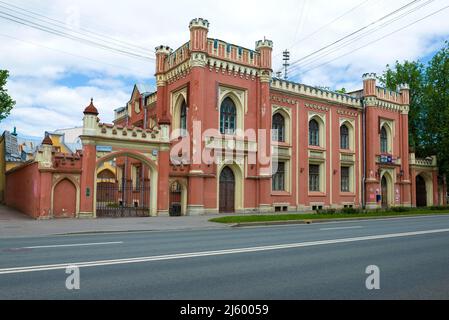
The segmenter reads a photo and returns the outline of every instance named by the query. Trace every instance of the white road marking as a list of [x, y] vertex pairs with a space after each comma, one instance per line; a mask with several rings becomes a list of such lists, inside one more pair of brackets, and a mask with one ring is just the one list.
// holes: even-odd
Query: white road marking
[[19, 249], [38, 249], [53, 248], [72, 247], [78, 247], [97, 246], [112, 245], [119, 244], [123, 244], [123, 242], [104, 242], [100, 243], [92, 243], [74, 244], [56, 245], [40, 246], [36, 246], [28, 247], [16, 248]]
[[324, 231], [339, 230], [356, 229], [360, 229], [364, 227], [360, 226], [352, 226], [350, 227], [343, 227], [327, 228], [321, 228], [320, 231]]
[[202, 257], [215, 256], [220, 256], [234, 254], [248, 253], [279, 250], [334, 244], [346, 243], [375, 240], [406, 237], [434, 234], [449, 233], [449, 229], [438, 229], [436, 230], [418, 231], [414, 232], [400, 233], [379, 235], [329, 240], [297, 243], [278, 245], [245, 248], [191, 253], [165, 255], [134, 258], [83, 262], [74, 263], [74, 262], [59, 264], [8, 268], [0, 269], [0, 274], [12, 274], [32, 272], [56, 270], [63, 270], [74, 265], [80, 268], [128, 264], [170, 260]]

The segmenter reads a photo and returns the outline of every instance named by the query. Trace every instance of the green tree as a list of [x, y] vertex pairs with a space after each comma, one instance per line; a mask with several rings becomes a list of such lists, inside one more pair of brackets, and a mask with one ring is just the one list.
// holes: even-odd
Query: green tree
[[11, 111], [15, 104], [15, 101], [9, 96], [6, 88], [7, 80], [9, 76], [9, 72], [5, 70], [0, 70], [0, 121], [1, 121], [7, 117], [8, 117]]
[[410, 145], [416, 152], [418, 156], [437, 155], [439, 162], [440, 173], [449, 177], [449, 137], [449, 42], [446, 42], [445, 46], [425, 65], [418, 61], [406, 61], [402, 63], [398, 62], [392, 67], [388, 65], [386, 70], [380, 78], [380, 82], [384, 84], [389, 90], [396, 90], [397, 86], [403, 83], [409, 84], [411, 91], [411, 101], [409, 117]]
[[434, 154], [438, 156], [440, 170], [447, 175], [449, 175], [449, 83], [449, 42], [446, 42], [446, 46], [437, 53], [430, 61], [426, 70], [425, 76], [426, 84], [424, 88], [424, 96], [426, 109], [426, 116], [424, 120], [425, 131], [423, 135], [424, 144], [424, 151], [428, 154]]
[[410, 101], [409, 124], [409, 140], [410, 146], [419, 156], [422, 155], [423, 149], [421, 137], [424, 129], [423, 122], [426, 111], [423, 105], [424, 74], [425, 68], [423, 64], [418, 61], [406, 61], [403, 63], [396, 62], [393, 68], [387, 65], [387, 69], [380, 78], [380, 82], [386, 87], [391, 90], [396, 91], [399, 85], [404, 84], [408, 84], [410, 87]]

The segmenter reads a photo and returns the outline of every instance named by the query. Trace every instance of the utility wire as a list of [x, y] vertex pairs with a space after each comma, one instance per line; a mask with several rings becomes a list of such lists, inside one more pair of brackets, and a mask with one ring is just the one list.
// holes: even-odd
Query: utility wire
[[83, 43], [92, 46], [112, 51], [129, 57], [136, 58], [143, 60], [150, 60], [154, 61], [155, 59], [150, 57], [131, 52], [116, 48], [87, 39], [82, 38], [77, 36], [71, 35], [65, 32], [53, 29], [49, 27], [33, 22], [27, 20], [5, 12], [0, 11], [0, 18], [7, 20], [26, 26], [55, 35], [65, 38]]
[[50, 47], [37, 43], [20, 39], [9, 35], [1, 34], [0, 32], [0, 36], [14, 40], [20, 42], [38, 47], [40, 47], [57, 52], [75, 57], [91, 61], [97, 63], [109, 66], [126, 70], [131, 71], [134, 73], [138, 72], [137, 71], [127, 67], [108, 63], [106, 62], [94, 59], [84, 56], [67, 52], [62, 50]]
[[[78, 29], [84, 31], [84, 33], [79, 32], [79, 31], [66, 26], [68, 25], [64, 22], [41, 14], [7, 2], [0, 0], [0, 6], [8, 10], [16, 12], [28, 17], [42, 21], [49, 24], [57, 26], [82, 35], [90, 34], [94, 37], [102, 41], [122, 46], [123, 47], [129, 49], [141, 51], [147, 53], [151, 51], [146, 48], [144, 48], [109, 36], [101, 33], [95, 32], [85, 28], [81, 27]], [[52, 21], [53, 22], [44, 21], [46, 20]], [[110, 40], [104, 40], [108, 38]], [[35, 18], [40, 17], [42, 18]]]
[[[303, 72], [303, 74], [307, 73], [311, 71], [326, 65], [341, 58], [345, 57], [364, 48], [369, 46], [370, 45], [378, 42], [405, 29], [433, 16], [445, 10], [449, 9], [449, 5], [448, 5], [429, 14], [420, 19], [413, 22], [392, 32], [381, 37], [364, 45], [357, 48], [345, 54], [339, 56], [333, 59], [322, 64], [318, 65]], [[297, 73], [294, 75], [296, 76], [299, 74]]]
[[[355, 11], [366, 4], [368, 2], [373, 0], [365, 0], [350, 9], [334, 19], [330, 22], [320, 27], [311, 33], [295, 42], [292, 45], [289, 49], [290, 50], [296, 46], [304, 41], [309, 39], [323, 30], [332, 25], [336, 22], [338, 21], [345, 16]], [[282, 53], [278, 53], [275, 57], [282, 55]]]
[[308, 58], [313, 56], [349, 38], [361, 32], [382, 21], [411, 6], [416, 3], [422, 1], [420, 0], [413, 0], [407, 4], [393, 11], [371, 23], [335, 41], [299, 59], [291, 63], [292, 67], [293, 66]]
[[335, 48], [330, 48], [331, 50], [322, 53], [315, 57], [312, 57], [306, 61], [295, 66], [292, 70], [298, 70], [304, 68], [313, 64], [318, 61], [322, 58], [328, 56], [333, 53], [351, 44], [364, 37], [369, 33], [373, 33], [393, 23], [430, 4], [436, 0], [428, 0], [427, 2], [423, 3], [416, 7], [415, 7], [395, 18], [386, 22], [372, 30], [368, 30], [355, 38], [350, 39], [344, 42]]

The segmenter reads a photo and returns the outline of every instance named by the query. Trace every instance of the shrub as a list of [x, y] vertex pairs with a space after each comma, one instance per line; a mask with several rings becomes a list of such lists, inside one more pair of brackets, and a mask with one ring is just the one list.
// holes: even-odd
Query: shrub
[[399, 213], [402, 212], [406, 212], [410, 211], [410, 208], [404, 207], [394, 207], [390, 209], [392, 210], [390, 211]]
[[432, 206], [430, 209], [432, 210], [439, 211], [449, 210], [449, 206]]
[[337, 213], [337, 210], [335, 209], [324, 209], [320, 210], [317, 210], [317, 214], [324, 215], [333, 215]]
[[361, 210], [360, 209], [350, 208], [343, 208], [341, 211], [341, 213], [346, 214], [357, 214], [361, 213]]

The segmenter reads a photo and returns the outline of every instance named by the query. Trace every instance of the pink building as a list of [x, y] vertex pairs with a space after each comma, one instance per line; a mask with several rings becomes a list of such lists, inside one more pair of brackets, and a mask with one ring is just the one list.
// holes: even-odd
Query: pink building
[[[128, 183], [133, 185], [133, 195], [145, 189], [137, 186], [148, 182], [154, 187], [148, 188], [151, 215], [166, 215], [170, 212], [188, 215], [225, 212], [238, 213], [288, 211], [299, 212], [325, 208], [361, 207], [374, 208], [400, 206], [429, 206], [443, 204], [446, 192], [445, 184], [438, 180], [438, 170], [435, 157], [417, 160], [409, 151], [408, 131], [409, 87], [404, 85], [394, 92], [377, 87], [375, 74], [365, 74], [359, 91], [342, 94], [282, 80], [272, 77], [272, 40], [257, 41], [254, 49], [248, 49], [208, 37], [209, 21], [195, 18], [190, 24], [190, 40], [175, 51], [166, 46], [156, 47], [156, 92], [150, 92], [141, 86], [136, 86], [126, 107], [116, 110], [116, 121], [111, 125], [100, 124], [93, 104], [86, 109], [82, 152], [79, 156], [78, 185], [75, 179], [69, 179], [78, 195], [75, 207], [77, 216], [99, 216], [95, 175], [102, 163], [114, 160], [117, 189], [114, 194], [125, 194], [123, 187]], [[139, 208], [138, 195], [130, 201]], [[97, 148], [103, 143], [111, 149], [106, 149]], [[122, 198], [116, 200], [123, 206], [126, 201]], [[10, 182], [18, 172], [9, 174]], [[50, 209], [48, 216], [54, 216]]]

